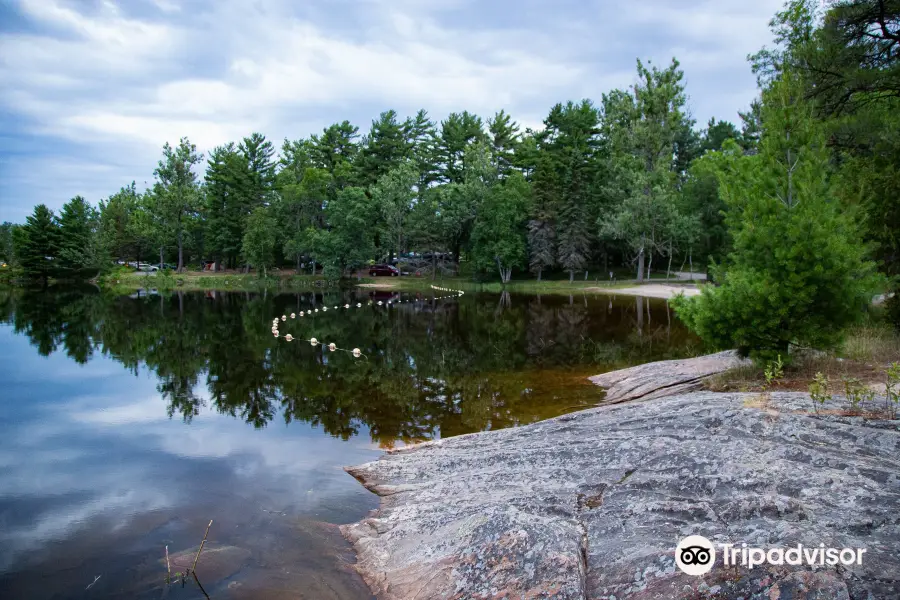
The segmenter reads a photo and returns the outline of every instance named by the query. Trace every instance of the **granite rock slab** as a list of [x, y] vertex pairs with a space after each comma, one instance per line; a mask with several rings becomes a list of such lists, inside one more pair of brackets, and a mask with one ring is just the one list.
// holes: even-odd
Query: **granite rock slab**
[[[829, 414], [829, 404], [814, 415], [808, 395], [778, 392], [768, 396], [696, 392], [641, 402], [602, 406], [518, 428], [453, 437], [393, 451], [372, 462], [346, 469], [380, 498], [380, 508], [360, 522], [341, 527], [358, 554], [357, 569], [378, 598], [388, 600], [434, 599], [553, 598], [564, 599], [781, 598], [900, 598], [900, 432], [897, 421], [875, 421]], [[860, 565], [818, 566], [715, 567], [704, 576], [689, 576], [675, 567], [674, 554], [678, 540], [696, 533], [713, 541], [771, 548], [797, 545], [866, 548], [865, 560]]]

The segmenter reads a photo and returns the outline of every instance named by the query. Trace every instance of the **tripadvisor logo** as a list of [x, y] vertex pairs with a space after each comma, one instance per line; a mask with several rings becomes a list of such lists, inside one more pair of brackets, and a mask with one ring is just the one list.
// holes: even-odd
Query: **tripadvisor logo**
[[712, 568], [715, 562], [715, 550], [713, 544], [707, 538], [697, 535], [691, 535], [681, 540], [676, 547], [675, 557], [676, 565], [686, 574], [699, 576], [708, 573]]
[[[866, 548], [828, 548], [822, 543], [817, 546], [804, 546], [800, 544], [787, 548], [776, 547], [768, 549], [749, 547], [745, 544], [738, 545], [731, 543], [719, 543], [724, 566], [740, 565], [751, 569], [762, 564], [777, 565], [807, 565], [834, 566], [839, 563], [845, 565], [861, 565]], [[703, 536], [691, 535], [681, 540], [676, 547], [675, 556], [675, 563], [681, 571], [690, 575], [704, 575], [712, 569], [716, 560], [716, 551], [713, 543]]]

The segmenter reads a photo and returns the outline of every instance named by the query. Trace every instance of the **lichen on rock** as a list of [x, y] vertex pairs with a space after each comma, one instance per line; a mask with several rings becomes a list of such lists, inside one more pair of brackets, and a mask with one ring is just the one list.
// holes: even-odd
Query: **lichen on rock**
[[[448, 438], [390, 452], [377, 461], [346, 469], [381, 497], [381, 508], [365, 520], [341, 528], [358, 553], [357, 568], [379, 598], [560, 598], [900, 598], [900, 432], [894, 424], [808, 412], [811, 400], [804, 394], [773, 393], [764, 410], [747, 401], [752, 395], [697, 392], [642, 402], [604, 406], [517, 428]], [[868, 549], [862, 565], [834, 567], [776, 566], [749, 569], [717, 567], [702, 577], [688, 576], [674, 567], [674, 548], [681, 537], [701, 534], [716, 543], [740, 543], [767, 548], [805, 544]]]

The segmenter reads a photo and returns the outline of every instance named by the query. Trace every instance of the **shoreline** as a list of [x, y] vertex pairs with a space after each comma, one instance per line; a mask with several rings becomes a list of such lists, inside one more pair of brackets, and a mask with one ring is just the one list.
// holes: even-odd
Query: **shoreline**
[[593, 281], [543, 280], [514, 280], [505, 285], [498, 282], [475, 283], [467, 278], [452, 278], [436, 279], [411, 277], [389, 278], [353, 278], [336, 281], [328, 281], [320, 275], [299, 275], [292, 272], [275, 272], [265, 279], [260, 279], [253, 273], [227, 272], [221, 273], [199, 272], [173, 273], [169, 275], [145, 274], [136, 272], [106, 275], [92, 280], [103, 289], [113, 292], [127, 293], [142, 289], [198, 291], [288, 291], [313, 288], [346, 289], [360, 288], [399, 291], [429, 291], [433, 285], [471, 292], [564, 295], [611, 295], [644, 296], [650, 298], [670, 298], [682, 292], [689, 296], [699, 293], [698, 287], [704, 281], [673, 278], [669, 280], [653, 278], [639, 284], [633, 280], [617, 281], [611, 284]]
[[[378, 599], [528, 597], [649, 599], [691, 596], [727, 599], [741, 597], [891, 597], [900, 591], [900, 577], [886, 578], [900, 553], [900, 534], [892, 527], [861, 528], [862, 521], [892, 523], [900, 481], [891, 476], [900, 466], [894, 450], [900, 443], [900, 428], [892, 423], [843, 415], [833, 399], [814, 412], [808, 395], [801, 393], [732, 393], [694, 392], [686, 388], [736, 363], [732, 352], [692, 359], [651, 363], [590, 378], [607, 386], [608, 399], [599, 406], [525, 426], [435, 440], [390, 451], [375, 461], [344, 469], [380, 498], [379, 508], [359, 522], [340, 527], [359, 557], [355, 566]], [[839, 541], [842, 546], [868, 548], [867, 563], [842, 570], [766, 566], [732, 572], [718, 567], [703, 577], [688, 576], [674, 567], [675, 542], [692, 533], [715, 541], [766, 547]]]

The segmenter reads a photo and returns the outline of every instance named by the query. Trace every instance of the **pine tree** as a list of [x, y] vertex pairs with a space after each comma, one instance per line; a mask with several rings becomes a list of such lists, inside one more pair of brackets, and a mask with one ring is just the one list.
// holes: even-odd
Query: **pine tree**
[[100, 268], [106, 262], [101, 259], [96, 236], [98, 219], [95, 209], [89, 205], [83, 197], [77, 195], [62, 207], [59, 220], [60, 245], [58, 270], [61, 276], [76, 278]]
[[734, 142], [727, 142], [719, 178], [720, 191], [728, 209], [726, 221], [734, 245], [721, 287], [706, 287], [700, 297], [679, 301], [676, 308], [686, 323], [711, 345], [723, 348], [736, 348], [743, 354], [766, 360], [780, 355], [787, 362], [792, 347], [832, 348], [846, 326], [860, 316], [859, 307], [872, 299], [874, 264], [866, 259], [867, 251], [853, 210], [841, 206], [835, 197], [833, 187], [826, 174], [830, 157], [821, 125], [812, 118], [812, 108], [804, 98], [804, 82], [796, 72], [782, 69], [778, 78], [763, 95], [763, 132], [758, 155], [746, 156]]
[[400, 165], [410, 154], [409, 144], [404, 126], [397, 119], [397, 113], [393, 109], [380, 113], [378, 120], [373, 120], [370, 132], [364, 139], [355, 165], [358, 172], [357, 181], [359, 185], [366, 186], [374, 184], [383, 176]]
[[490, 135], [492, 152], [495, 167], [501, 180], [509, 175], [513, 167], [515, 153], [520, 141], [519, 126], [508, 114], [501, 110], [492, 118], [488, 120], [488, 131]]
[[332, 125], [324, 129], [322, 135], [312, 135], [309, 141], [309, 155], [314, 166], [327, 170], [333, 180], [329, 192], [329, 199], [335, 199], [338, 191], [352, 185], [356, 185], [356, 171], [354, 166], [359, 153], [358, 134], [358, 128], [346, 120], [340, 123]]
[[598, 220], [601, 236], [622, 241], [631, 252], [637, 265], [637, 280], [642, 281], [651, 268], [654, 254], [670, 252], [668, 242], [674, 238], [674, 228], [680, 221], [680, 217], [674, 209], [681, 180], [685, 172], [685, 164], [695, 152], [695, 144], [686, 132], [693, 124], [684, 111], [685, 98], [682, 72], [676, 59], [666, 69], [648, 68], [638, 61], [639, 82], [631, 95], [618, 90], [604, 96], [604, 136], [608, 151], [608, 181], [605, 187], [606, 202], [612, 208]]
[[163, 157], [154, 173], [157, 179], [154, 188], [155, 210], [157, 214], [157, 231], [161, 241], [170, 235], [175, 238], [178, 251], [178, 272], [184, 271], [184, 243], [190, 220], [198, 216], [200, 196], [193, 167], [202, 160], [203, 155], [196, 152], [196, 146], [183, 137], [176, 148], [172, 148], [167, 142], [163, 149]]
[[58, 271], [58, 265], [60, 245], [60, 237], [58, 223], [54, 214], [45, 204], [36, 205], [32, 215], [26, 217], [26, 223], [21, 229], [15, 240], [15, 252], [21, 266], [27, 276], [42, 280], [45, 285], [50, 277], [55, 276]]
[[[598, 112], [589, 100], [578, 103], [556, 104], [545, 120], [545, 129], [537, 136], [539, 157], [535, 176], [535, 211], [542, 217], [528, 229], [532, 232], [531, 269], [539, 273], [548, 266], [549, 250], [537, 244], [545, 244], [552, 239], [556, 242], [555, 259], [574, 279], [574, 272], [585, 267], [590, 257], [593, 240], [590, 223], [595, 220], [596, 202], [594, 191], [594, 181], [596, 173], [596, 153], [598, 141]], [[547, 218], [553, 218], [552, 225], [548, 222]]]
[[265, 189], [260, 187], [260, 173], [266, 173], [266, 168], [255, 174], [246, 155], [239, 151], [232, 142], [227, 145], [215, 148], [210, 154], [205, 177], [204, 211], [206, 219], [206, 238], [208, 252], [215, 258], [217, 263], [224, 261], [229, 268], [235, 268], [241, 253], [246, 222], [255, 202], [260, 203], [260, 196], [266, 194]]
[[468, 147], [477, 142], [483, 142], [487, 139], [481, 118], [466, 111], [460, 113], [451, 113], [441, 124], [441, 129], [435, 152], [441, 181], [448, 183], [463, 183], [466, 173], [464, 158]]

